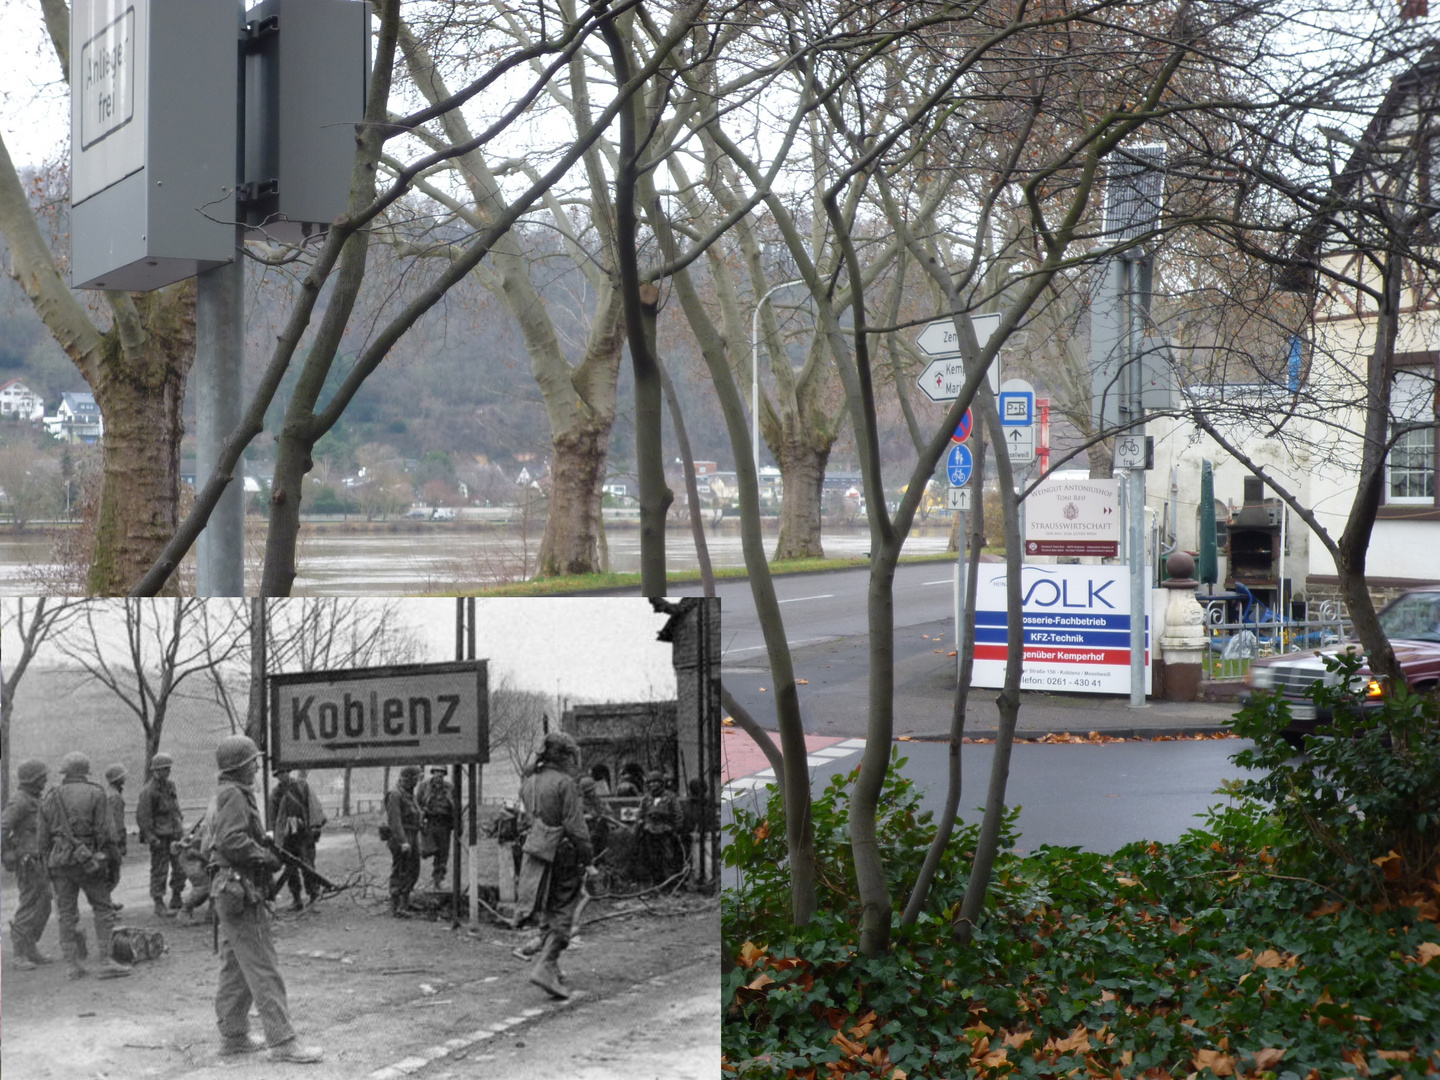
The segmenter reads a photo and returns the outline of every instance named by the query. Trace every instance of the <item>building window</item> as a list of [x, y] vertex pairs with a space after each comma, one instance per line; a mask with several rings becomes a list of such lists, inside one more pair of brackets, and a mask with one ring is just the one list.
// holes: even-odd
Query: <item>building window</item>
[[1396, 373], [1392, 389], [1391, 406], [1393, 426], [1403, 428], [1406, 424], [1428, 423], [1432, 426], [1404, 431], [1395, 436], [1387, 463], [1386, 503], [1393, 505], [1436, 505], [1436, 455], [1437, 431], [1435, 426], [1437, 397], [1436, 370], [1429, 367], [1404, 368]]

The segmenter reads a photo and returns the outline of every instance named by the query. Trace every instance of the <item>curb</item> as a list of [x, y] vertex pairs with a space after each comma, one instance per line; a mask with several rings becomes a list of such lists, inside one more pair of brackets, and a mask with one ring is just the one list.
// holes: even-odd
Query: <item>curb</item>
[[[1153, 740], [1166, 737], [1183, 738], [1210, 737], [1231, 732], [1229, 726], [1217, 724], [1208, 725], [1194, 724], [1175, 727], [1118, 727], [1102, 729], [1093, 729], [1103, 736], [1112, 738]], [[1089, 731], [1016, 730], [1015, 740], [1032, 740], [1048, 737], [1055, 738], [1072, 735], [1086, 735]], [[948, 732], [914, 733], [905, 741], [922, 742], [948, 742], [950, 737]], [[972, 728], [966, 727], [964, 738], [969, 739], [998, 737], [998, 729]]]

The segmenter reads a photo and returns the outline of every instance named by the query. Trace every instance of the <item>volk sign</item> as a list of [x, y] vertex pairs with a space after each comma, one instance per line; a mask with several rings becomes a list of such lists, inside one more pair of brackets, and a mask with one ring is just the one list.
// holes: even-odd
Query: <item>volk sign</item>
[[271, 767], [339, 767], [357, 765], [433, 764], [488, 761], [488, 700], [486, 660], [274, 675], [269, 677]]
[[[1022, 689], [1122, 694], [1130, 692], [1129, 649], [1130, 617], [1128, 567], [1120, 566], [1029, 565], [1022, 566], [1022, 610], [1023, 654]], [[1003, 685], [1009, 621], [1006, 609], [1006, 576], [1003, 572], [980, 577], [976, 593], [976, 634], [972, 686], [998, 689]], [[1149, 693], [1151, 682], [1149, 643], [1150, 589], [1146, 590], [1145, 690]]]

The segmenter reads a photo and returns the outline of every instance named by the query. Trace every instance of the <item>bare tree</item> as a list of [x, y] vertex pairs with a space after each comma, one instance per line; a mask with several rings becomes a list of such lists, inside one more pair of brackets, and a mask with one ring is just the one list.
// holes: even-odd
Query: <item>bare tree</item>
[[176, 598], [163, 601], [145, 600], [83, 601], [77, 609], [79, 617], [69, 633], [54, 639], [60, 652], [79, 665], [89, 678], [111, 691], [139, 722], [144, 736], [146, 769], [160, 747], [170, 706], [180, 686], [196, 676], [203, 678], [231, 662], [246, 646], [246, 633], [243, 602]]
[[0, 804], [8, 801], [10, 789], [10, 741], [11, 719], [16, 692], [30, 664], [47, 641], [63, 631], [67, 622], [76, 612], [75, 601], [41, 598], [0, 601], [0, 635], [10, 639], [5, 645], [4, 655], [13, 665], [0, 676]]

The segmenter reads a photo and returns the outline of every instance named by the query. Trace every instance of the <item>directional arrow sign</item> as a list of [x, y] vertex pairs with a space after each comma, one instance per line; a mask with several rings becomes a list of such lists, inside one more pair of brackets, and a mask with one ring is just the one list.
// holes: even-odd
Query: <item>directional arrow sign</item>
[[962, 444], [958, 444], [951, 447], [947, 461], [947, 473], [950, 485], [954, 487], [963, 487], [969, 480], [972, 472], [973, 462], [971, 454], [968, 448]]
[[947, 510], [970, 511], [970, 489], [966, 487], [954, 487], [948, 489], [947, 502]]
[[[917, 347], [933, 357], [958, 356], [960, 352], [953, 319], [948, 317], [929, 322], [921, 331], [916, 340]], [[983, 349], [999, 323], [999, 314], [972, 315], [971, 320], [974, 327], [978, 345]]]
[[[965, 378], [952, 318], [937, 319], [926, 325], [917, 338], [916, 344], [924, 353], [938, 358], [928, 365], [917, 379], [918, 386], [931, 400], [939, 402], [953, 401], [958, 395]], [[999, 323], [999, 314], [971, 316], [980, 348], [984, 348]], [[992, 393], [1000, 393], [998, 356], [986, 371]]]
[[1033, 425], [1024, 427], [1010, 427], [1005, 429], [1005, 443], [1008, 449], [1011, 462], [1017, 464], [1031, 463], [1035, 457], [1035, 442]]

